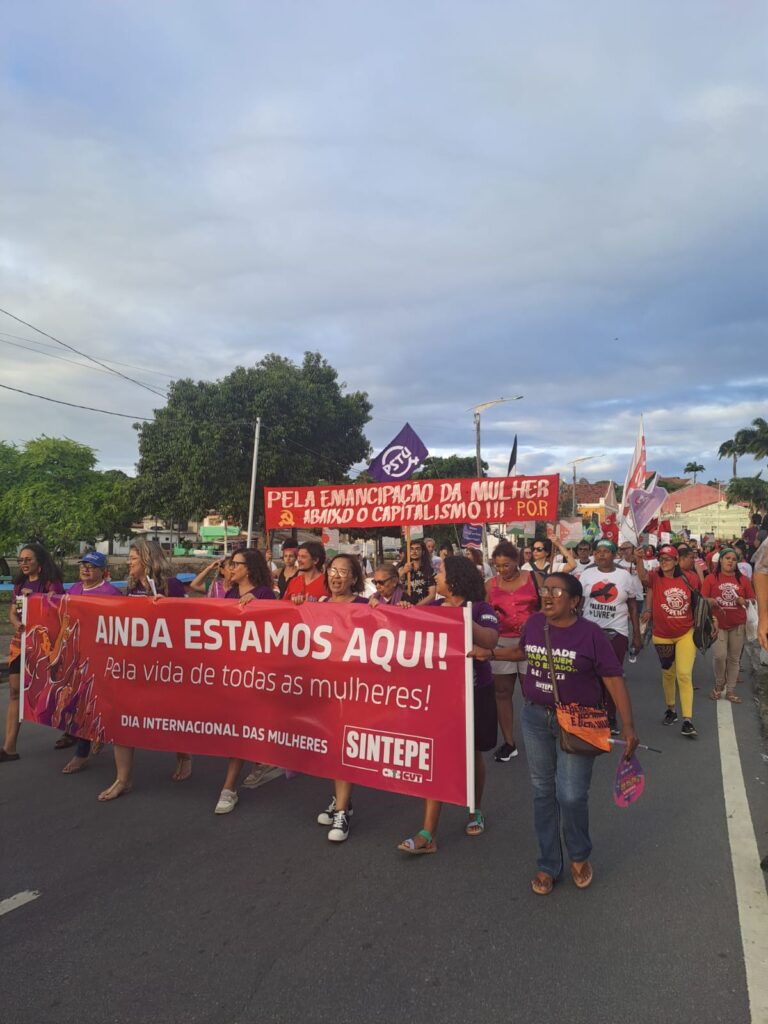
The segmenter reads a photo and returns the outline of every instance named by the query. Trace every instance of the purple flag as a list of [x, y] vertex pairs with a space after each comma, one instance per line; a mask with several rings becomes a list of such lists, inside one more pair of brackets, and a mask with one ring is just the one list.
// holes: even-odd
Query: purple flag
[[408, 479], [420, 468], [429, 453], [421, 440], [407, 422], [400, 432], [370, 464], [368, 472], [377, 482], [390, 482]]
[[637, 534], [642, 533], [646, 525], [657, 515], [669, 493], [663, 488], [657, 485], [658, 474], [646, 490], [638, 488], [630, 490], [628, 500]]

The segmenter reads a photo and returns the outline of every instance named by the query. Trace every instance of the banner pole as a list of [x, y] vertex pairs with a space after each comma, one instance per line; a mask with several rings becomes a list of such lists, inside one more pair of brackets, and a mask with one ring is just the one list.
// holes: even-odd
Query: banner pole
[[[20, 690], [19, 713], [19, 722], [23, 722], [25, 699], [25, 684], [26, 642], [27, 604], [29, 599], [23, 598], [21, 613], [22, 632], [21, 636], [22, 640], [20, 667]], [[13, 593], [10, 600], [14, 600]]]
[[[476, 809], [475, 794], [475, 767], [474, 716], [474, 663], [472, 658], [466, 656], [465, 661], [465, 746], [466, 768], [466, 788], [467, 804], [470, 814]], [[472, 651], [472, 628], [471, 603], [463, 607], [466, 652]]]
[[410, 598], [412, 591], [411, 564], [410, 566], [411, 558], [410, 526], [404, 527], [406, 543], [406, 561], [408, 566], [407, 583], [407, 592]]

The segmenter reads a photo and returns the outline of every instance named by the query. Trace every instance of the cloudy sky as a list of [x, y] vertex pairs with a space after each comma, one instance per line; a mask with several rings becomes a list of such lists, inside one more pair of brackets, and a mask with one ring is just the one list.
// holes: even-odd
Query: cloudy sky
[[[434, 455], [475, 450], [471, 406], [501, 396], [525, 397], [483, 414], [483, 453], [497, 473], [505, 470], [513, 435], [519, 434], [522, 472], [567, 471], [568, 460], [599, 454], [578, 475], [623, 479], [641, 411], [645, 416], [650, 466], [675, 474], [692, 458], [706, 465], [705, 479], [730, 475], [716, 447], [766, 410], [768, 8], [762, 0], [681, 0], [677, 2], [404, 2], [230, 1], [11, 2], [5, 6], [0, 61], [0, 307], [160, 391], [176, 376], [214, 379], [273, 350], [299, 361], [307, 348], [323, 352], [351, 388], [368, 390], [374, 406], [368, 439], [378, 451], [408, 418]], [[82, 362], [81, 358], [0, 313], [0, 383], [54, 398], [149, 418], [163, 398]], [[19, 443], [42, 433], [68, 436], [97, 448], [101, 466], [132, 470], [138, 452], [131, 420], [71, 409], [0, 390], [0, 438]]]

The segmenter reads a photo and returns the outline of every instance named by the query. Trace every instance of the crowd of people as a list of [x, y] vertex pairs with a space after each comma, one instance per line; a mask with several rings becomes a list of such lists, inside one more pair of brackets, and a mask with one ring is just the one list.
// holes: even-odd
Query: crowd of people
[[[694, 615], [698, 601], [708, 602], [715, 620], [714, 686], [708, 696], [740, 704], [737, 687], [747, 619], [758, 599], [760, 643], [768, 650], [768, 542], [757, 531], [730, 544], [715, 542], [701, 549], [695, 541], [652, 548], [604, 539], [569, 550], [556, 539], [538, 539], [522, 549], [505, 539], [498, 542], [488, 566], [475, 548], [465, 557], [446, 544], [438, 552], [430, 538], [412, 542], [399, 560], [371, 567], [353, 553], [329, 557], [319, 540], [285, 541], [279, 570], [256, 548], [245, 548], [210, 563], [191, 581], [181, 582], [158, 543], [137, 539], [129, 551], [125, 595], [154, 601], [194, 596], [237, 601], [242, 607], [255, 600], [365, 604], [375, 608], [441, 605], [471, 609], [475, 770], [475, 800], [464, 829], [468, 837], [482, 836], [486, 826], [482, 805], [487, 751], [501, 764], [517, 756], [513, 696], [519, 679], [523, 696], [522, 731], [533, 794], [534, 824], [540, 853], [531, 886], [534, 893], [547, 896], [564, 873], [563, 841], [575, 885], [585, 889], [593, 879], [587, 803], [594, 759], [564, 750], [555, 702], [605, 711], [610, 732], [624, 743], [624, 757], [630, 758], [638, 743], [624, 669], [649, 639], [659, 659], [664, 702], [663, 725], [673, 725], [682, 714], [681, 735], [690, 739], [698, 735], [693, 723]], [[14, 630], [9, 653], [10, 691], [0, 763], [18, 761], [19, 710], [23, 601], [35, 595], [65, 593], [61, 574], [52, 556], [38, 543], [27, 543], [20, 551], [9, 616]], [[331, 800], [317, 818], [331, 842], [344, 842], [350, 834], [352, 784], [335, 778]], [[237, 806], [239, 786], [257, 786], [276, 767], [253, 764], [242, 782], [244, 759], [228, 758], [215, 814], [228, 814]], [[69, 589], [74, 596], [121, 596], [122, 592], [110, 582], [106, 556], [90, 550], [79, 561], [79, 581]], [[408, 855], [435, 854], [441, 804], [427, 799], [420, 829], [397, 847]], [[97, 797], [105, 804], [132, 791], [135, 749], [114, 744], [115, 781]], [[54, 746], [76, 748], [63, 770], [66, 775], [82, 772], [96, 752], [88, 738], [62, 734]], [[183, 782], [193, 772], [190, 753], [177, 752], [173, 780]]]

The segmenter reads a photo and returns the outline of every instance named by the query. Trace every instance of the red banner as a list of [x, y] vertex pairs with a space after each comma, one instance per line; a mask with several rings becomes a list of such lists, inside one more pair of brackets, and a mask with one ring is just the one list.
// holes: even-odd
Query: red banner
[[287, 488], [265, 487], [264, 492], [266, 530], [299, 527], [376, 527], [447, 523], [503, 523], [524, 520], [554, 521], [557, 517], [559, 475], [544, 476], [440, 480], [416, 480], [392, 483]]
[[473, 789], [472, 662], [466, 656], [472, 641], [468, 610], [442, 607], [407, 609], [314, 603], [296, 606], [289, 602], [254, 601], [245, 607], [227, 600], [54, 597], [28, 598], [25, 625], [23, 718], [87, 738], [134, 747], [244, 758], [327, 778], [337, 778], [377, 788], [471, 806]]

